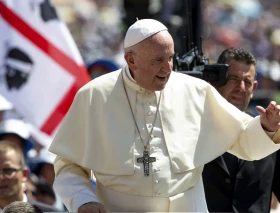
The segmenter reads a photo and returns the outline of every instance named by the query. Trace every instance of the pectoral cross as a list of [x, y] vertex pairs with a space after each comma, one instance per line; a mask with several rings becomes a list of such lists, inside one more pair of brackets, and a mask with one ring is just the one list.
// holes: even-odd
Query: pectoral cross
[[141, 157], [137, 158], [137, 163], [143, 163], [144, 169], [144, 176], [149, 176], [149, 163], [155, 162], [156, 160], [156, 158], [154, 157], [149, 157], [149, 152], [146, 150], [144, 150], [143, 153], [143, 157]]

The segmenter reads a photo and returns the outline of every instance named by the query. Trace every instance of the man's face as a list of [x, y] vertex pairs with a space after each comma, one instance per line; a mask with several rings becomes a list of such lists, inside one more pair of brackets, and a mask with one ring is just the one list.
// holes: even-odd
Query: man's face
[[[0, 158], [0, 204], [4, 205], [3, 204], [18, 200], [23, 198], [24, 189], [23, 188], [23, 184], [27, 179], [27, 173], [28, 173], [27, 169], [23, 168], [21, 164], [20, 165], [20, 160], [18, 156], [14, 150], [10, 150], [4, 153], [1, 153]], [[18, 171], [11, 174], [8, 178], [4, 176], [3, 171], [3, 169], [20, 169], [22, 168], [23, 169]]]
[[134, 54], [134, 62], [135, 68], [131, 69], [133, 77], [138, 84], [142, 87], [152, 92], [157, 91], [163, 90], [170, 76], [173, 67], [174, 45], [173, 40], [168, 31], [161, 31], [153, 36], [152, 38], [147, 41], [144, 41], [144, 45], [140, 47], [138, 52]]
[[236, 61], [231, 59], [225, 63], [230, 65], [229, 66], [228, 75], [228, 80], [226, 84], [223, 86], [219, 88], [217, 88], [218, 92], [229, 102], [235, 106], [242, 111], [245, 111], [249, 103], [253, 93], [257, 87], [257, 82], [255, 79], [256, 69], [254, 65], [255, 64], [248, 65], [244, 63]]

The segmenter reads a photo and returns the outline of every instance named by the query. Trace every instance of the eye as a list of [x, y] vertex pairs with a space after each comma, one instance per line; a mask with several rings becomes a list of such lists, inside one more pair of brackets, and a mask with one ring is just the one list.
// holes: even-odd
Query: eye
[[236, 82], [237, 78], [233, 76], [230, 76], [229, 75], [228, 80], [235, 80]]
[[250, 86], [252, 85], [252, 82], [250, 81], [245, 81], [245, 85], [246, 84]]
[[12, 168], [4, 168], [3, 171], [4, 174], [8, 175], [12, 175], [16, 170]]
[[152, 61], [152, 65], [158, 65], [162, 63], [163, 59], [161, 58], [156, 58], [158, 59], [153, 59]]

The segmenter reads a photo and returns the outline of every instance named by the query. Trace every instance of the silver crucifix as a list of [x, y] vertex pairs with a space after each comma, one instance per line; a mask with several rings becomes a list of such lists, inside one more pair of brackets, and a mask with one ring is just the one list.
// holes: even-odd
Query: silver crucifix
[[144, 150], [143, 153], [143, 157], [141, 157], [137, 158], [137, 163], [143, 163], [144, 169], [144, 176], [149, 176], [149, 163], [155, 162], [156, 160], [156, 158], [154, 157], [149, 157], [149, 152], [146, 150]]

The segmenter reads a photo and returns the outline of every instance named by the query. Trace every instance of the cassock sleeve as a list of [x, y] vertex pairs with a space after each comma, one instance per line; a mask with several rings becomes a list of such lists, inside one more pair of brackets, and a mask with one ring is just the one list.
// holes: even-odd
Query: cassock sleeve
[[[229, 123], [232, 120], [232, 125], [236, 118], [243, 123], [241, 126], [242, 131], [239, 129], [226, 123], [223, 125], [228, 125], [229, 131], [227, 131], [233, 135], [228, 134], [228, 139], [234, 135], [238, 132], [240, 132], [238, 137], [236, 141], [227, 151], [241, 159], [248, 160], [258, 160], [263, 158], [276, 151], [280, 148], [279, 141], [279, 131], [271, 138], [267, 132], [263, 129], [261, 125], [260, 116], [252, 117], [241, 111], [231, 104], [218, 93], [213, 87], [209, 87], [207, 98], [209, 98], [209, 104], [211, 99], [215, 99], [220, 105], [213, 104], [212, 108], [217, 108], [216, 110], [212, 110], [217, 113], [214, 117], [218, 119], [219, 116], [224, 117], [222, 113], [223, 109], [224, 109], [231, 115], [233, 119], [227, 119]], [[221, 127], [222, 129], [226, 129], [222, 126]], [[222, 125], [223, 122], [218, 123]], [[223, 106], [223, 108], [218, 107]]]
[[77, 212], [78, 208], [82, 205], [88, 202], [99, 202], [94, 192], [92, 184], [90, 180], [91, 175], [91, 171], [87, 169], [81, 167], [63, 158], [58, 156], [54, 162], [54, 168], [56, 176], [54, 183], [54, 189], [63, 202], [67, 208], [69, 212]]
[[[257, 116], [249, 122], [245, 132], [243, 132], [236, 143], [228, 150], [228, 152], [242, 159], [249, 160], [258, 160], [263, 158], [268, 155], [266, 154], [268, 153], [272, 153], [278, 150], [280, 146], [279, 144], [274, 144], [279, 142], [277, 137], [276, 137], [279, 133], [277, 132], [275, 136], [271, 140], [268, 134], [257, 134], [255, 133], [261, 132], [265, 132], [261, 126], [260, 123], [260, 118], [261, 117]], [[254, 143], [257, 141], [262, 141], [262, 143]]]

